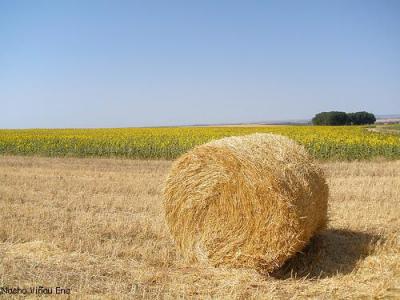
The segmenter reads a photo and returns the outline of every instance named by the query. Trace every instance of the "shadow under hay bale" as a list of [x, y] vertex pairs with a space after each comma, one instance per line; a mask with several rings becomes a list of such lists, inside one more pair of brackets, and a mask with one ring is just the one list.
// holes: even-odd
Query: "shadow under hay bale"
[[290, 259], [279, 269], [268, 275], [278, 279], [299, 278], [305, 278], [310, 279], [331, 277], [340, 274], [347, 274], [354, 270], [358, 261], [366, 257], [372, 250], [374, 246], [382, 237], [366, 233], [348, 230], [336, 229], [327, 229], [313, 237], [303, 251], [298, 253]]

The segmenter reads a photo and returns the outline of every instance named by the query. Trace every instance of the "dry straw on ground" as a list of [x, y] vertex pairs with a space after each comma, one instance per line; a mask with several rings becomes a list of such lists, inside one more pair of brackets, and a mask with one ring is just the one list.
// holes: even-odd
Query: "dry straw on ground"
[[302, 146], [285, 137], [271, 134], [255, 134], [246, 136], [223, 138], [195, 148], [178, 159], [173, 165], [167, 180], [164, 192], [165, 200], [164, 204], [167, 224], [180, 252], [190, 261], [196, 261], [215, 266], [248, 267], [257, 269], [263, 272], [270, 272], [276, 269], [297, 252], [303, 249], [313, 235], [326, 226], [328, 189], [322, 172]]
[[57, 158], [0, 156], [0, 287], [34, 287], [38, 286], [71, 288], [72, 298], [85, 299], [109, 298], [116, 299], [275, 299], [399, 299], [400, 293], [400, 161], [326, 162], [322, 164], [330, 190], [328, 228], [317, 235], [301, 253], [295, 256], [273, 277], [260, 274], [253, 270], [212, 268], [199, 264], [187, 265], [177, 258], [176, 249], [164, 224], [162, 197], [163, 182], [171, 166], [171, 161], [151, 161], [86, 158]]

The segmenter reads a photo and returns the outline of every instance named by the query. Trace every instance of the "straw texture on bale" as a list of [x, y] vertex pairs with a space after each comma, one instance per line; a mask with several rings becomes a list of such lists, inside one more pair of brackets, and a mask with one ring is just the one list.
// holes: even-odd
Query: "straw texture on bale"
[[185, 154], [175, 161], [167, 179], [164, 191], [164, 202], [166, 222], [179, 250], [188, 261], [201, 262], [214, 266], [222, 266], [254, 268], [266, 272], [270, 272], [279, 267], [289, 258], [302, 249], [316, 232], [326, 226], [328, 189], [323, 173], [303, 147], [286, 137], [272, 134], [254, 134], [246, 136], [222, 138], [197, 147]]

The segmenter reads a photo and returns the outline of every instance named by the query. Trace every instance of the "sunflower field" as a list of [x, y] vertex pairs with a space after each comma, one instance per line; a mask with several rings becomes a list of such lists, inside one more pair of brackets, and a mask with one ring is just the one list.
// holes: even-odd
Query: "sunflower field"
[[285, 135], [303, 144], [314, 157], [325, 160], [330, 159], [344, 160], [365, 159], [376, 157], [382, 157], [390, 159], [400, 159], [400, 135], [371, 132], [364, 127], [358, 126], [256, 126], [254, 127], [182, 127], [138, 128], [86, 129], [6, 129], [0, 130], [0, 154], [53, 156], [106, 157], [124, 157], [138, 159], [173, 159], [195, 146], [217, 138], [236, 135], [244, 135], [259, 132], [265, 132]]

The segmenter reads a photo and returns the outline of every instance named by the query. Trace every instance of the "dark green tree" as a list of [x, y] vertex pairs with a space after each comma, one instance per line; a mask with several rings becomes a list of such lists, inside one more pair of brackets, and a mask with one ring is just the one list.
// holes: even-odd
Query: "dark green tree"
[[353, 125], [357, 125], [374, 124], [376, 120], [374, 114], [363, 111], [362, 112], [350, 113], [348, 114], [350, 123]]
[[347, 113], [343, 112], [336, 111], [333, 111], [329, 112], [323, 112], [316, 114], [314, 118], [312, 119], [312, 123], [315, 125], [346, 125], [350, 123]]

